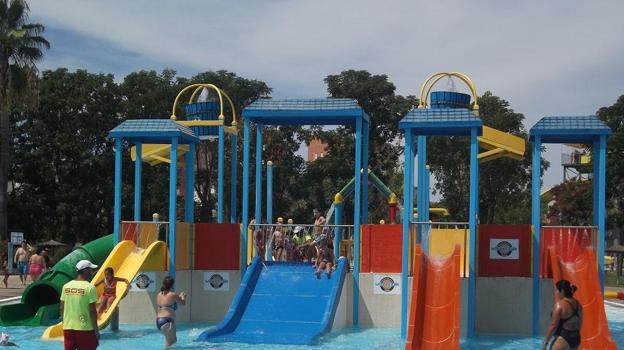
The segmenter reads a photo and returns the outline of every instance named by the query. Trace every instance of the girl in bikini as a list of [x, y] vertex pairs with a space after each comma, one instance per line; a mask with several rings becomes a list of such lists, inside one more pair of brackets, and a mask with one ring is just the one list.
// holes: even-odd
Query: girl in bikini
[[158, 309], [157, 313], [156, 326], [165, 336], [165, 342], [167, 347], [172, 345], [177, 341], [175, 321], [178, 304], [184, 305], [187, 299], [187, 294], [183, 292], [175, 293], [173, 289], [175, 281], [172, 277], [166, 276], [163, 280], [161, 288], [156, 299]]
[[116, 298], [116, 292], [117, 282], [121, 281], [126, 283], [129, 290], [131, 287], [130, 281], [124, 278], [117, 277], [114, 275], [114, 271], [112, 267], [107, 267], [104, 274], [105, 278], [95, 284], [96, 287], [104, 283], [104, 291], [100, 298], [98, 302], [98, 306], [97, 311], [98, 317], [110, 308]]

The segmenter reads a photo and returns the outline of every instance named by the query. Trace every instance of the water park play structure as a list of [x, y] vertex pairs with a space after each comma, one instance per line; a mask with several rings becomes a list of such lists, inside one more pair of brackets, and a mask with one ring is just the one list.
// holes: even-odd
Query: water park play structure
[[[548, 309], [553, 301], [553, 281], [564, 276], [579, 285], [579, 298], [586, 309], [582, 348], [613, 348], [602, 303], [604, 279], [605, 171], [606, 140], [611, 130], [595, 117], [545, 117], [529, 130], [534, 168], [538, 170], [542, 143], [588, 144], [593, 145], [594, 225], [586, 227], [542, 226], [540, 214], [540, 173], [533, 172], [532, 225], [478, 225], [478, 165], [504, 157], [519, 160], [525, 153], [525, 139], [485, 126], [479, 116], [477, 90], [468, 76], [458, 72], [440, 72], [429, 77], [422, 86], [419, 106], [408, 112], [398, 125], [405, 135], [403, 203], [368, 168], [369, 116], [352, 99], [256, 100], [242, 111], [243, 132], [242, 187], [242, 221], [238, 221], [236, 196], [238, 172], [238, 119], [232, 99], [214, 84], [194, 84], [183, 89], [175, 99], [170, 119], [133, 119], [125, 121], [109, 132], [115, 143], [114, 233], [76, 249], [24, 291], [21, 303], [0, 307], [1, 325], [47, 325], [43, 338], [58, 338], [63, 327], [57, 323], [60, 287], [75, 276], [74, 265], [78, 260], [89, 259], [102, 267], [93, 280], [102, 279], [104, 267], [113, 267], [117, 275], [134, 281], [131, 291], [119, 283], [116, 303], [100, 318], [100, 327], [118, 323], [153, 323], [155, 283], [166, 275], [176, 276], [176, 288], [190, 292], [192, 306], [179, 309], [177, 322], [211, 323], [218, 325], [201, 331], [197, 341], [284, 344], [315, 344], [327, 332], [346, 327], [400, 327], [406, 349], [459, 349], [460, 339], [484, 333], [539, 335], [546, 327]], [[354, 177], [334, 198], [329, 222], [320, 229], [334, 235], [334, 251], [353, 258], [339, 257], [335, 273], [316, 278], [309, 263], [272, 261], [254, 257], [251, 231], [266, 230], [269, 234], [281, 226], [295, 227], [303, 223], [275, 223], [272, 211], [272, 162], [263, 158], [263, 127], [282, 125], [346, 125], [354, 128]], [[470, 137], [468, 222], [430, 222], [429, 173], [427, 157], [427, 136]], [[196, 160], [204, 142], [216, 139], [218, 164], [216, 223], [197, 223], [193, 212]], [[142, 163], [154, 166], [169, 165], [169, 186], [168, 221], [147, 220], [141, 211]], [[134, 162], [134, 208], [132, 221], [121, 218], [122, 157], [129, 155]], [[370, 224], [368, 209], [368, 183], [372, 183], [389, 200], [388, 224]], [[435, 83], [450, 76], [465, 82], [471, 94], [432, 90]], [[230, 137], [231, 149], [229, 220], [225, 216], [225, 137]], [[251, 134], [255, 125], [255, 204], [250, 212]], [[353, 193], [353, 218], [345, 218], [342, 202]], [[183, 107], [185, 120], [178, 120], [179, 103], [187, 92], [191, 96]], [[263, 197], [262, 174], [267, 169], [266, 193]], [[183, 199], [183, 208], [177, 208], [178, 193]]]

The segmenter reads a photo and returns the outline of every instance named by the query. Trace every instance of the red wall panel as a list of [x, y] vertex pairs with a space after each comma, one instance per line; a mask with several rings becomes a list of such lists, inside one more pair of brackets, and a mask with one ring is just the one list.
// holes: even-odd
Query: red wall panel
[[362, 225], [361, 247], [361, 272], [401, 273], [402, 260], [401, 262], [402, 242], [402, 225], [398, 224], [387, 224], [385, 225]]
[[[506, 225], [484, 224], [478, 226], [478, 275], [482, 277], [504, 277], [508, 276], [517, 277], [531, 277], [531, 225]], [[518, 239], [518, 252], [519, 258], [516, 260], [508, 259], [490, 259], [490, 239]]]
[[240, 267], [240, 224], [219, 224], [195, 223], [194, 258], [194, 269], [201, 270], [238, 270]]

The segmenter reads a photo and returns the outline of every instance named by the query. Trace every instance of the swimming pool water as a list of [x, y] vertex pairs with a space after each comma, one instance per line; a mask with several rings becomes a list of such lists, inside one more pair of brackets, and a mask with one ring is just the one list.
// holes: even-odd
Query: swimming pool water
[[[364, 350], [403, 349], [403, 344], [400, 338], [400, 332], [398, 328], [354, 329], [348, 329], [325, 336], [320, 344], [315, 346], [297, 346], [242, 344], [229, 343], [217, 344], [198, 342], [193, 341], [207, 326], [194, 324], [179, 325], [178, 334], [179, 343], [171, 349], [210, 349], [219, 350], [223, 349], [266, 350], [278, 349], [283, 350], [305, 349], [310, 350], [345, 350], [358, 349]], [[108, 350], [120, 350], [143, 349], [147, 350], [164, 349], [163, 336], [151, 325], [121, 325], [121, 332], [113, 333], [107, 330], [102, 333], [99, 349]], [[462, 349], [475, 350], [515, 350], [540, 349], [542, 339], [523, 337], [479, 337], [468, 341], [462, 341]], [[11, 340], [15, 342], [23, 349], [62, 349], [62, 343], [57, 341], [43, 341], [39, 339], [44, 329], [43, 327], [3, 327], [2, 331], [10, 334]], [[612, 336], [617, 343], [619, 347], [624, 347], [624, 309], [606, 306], [607, 315]]]

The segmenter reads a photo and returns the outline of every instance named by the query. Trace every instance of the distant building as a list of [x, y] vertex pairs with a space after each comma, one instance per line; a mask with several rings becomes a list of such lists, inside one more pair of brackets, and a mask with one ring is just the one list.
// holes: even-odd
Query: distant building
[[328, 145], [319, 139], [312, 139], [309, 146], [308, 147], [308, 152], [307, 161], [311, 162], [312, 161], [316, 160], [319, 158], [323, 158], [326, 154]]

